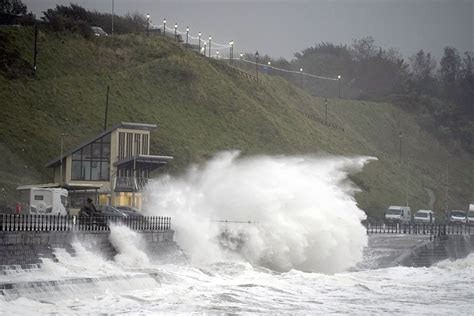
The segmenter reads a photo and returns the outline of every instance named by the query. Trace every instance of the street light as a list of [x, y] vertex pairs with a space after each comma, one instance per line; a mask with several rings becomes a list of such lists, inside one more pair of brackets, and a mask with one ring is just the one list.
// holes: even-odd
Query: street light
[[198, 50], [200, 54], [201, 52], [201, 35], [202, 35], [200, 31], [198, 34]]
[[188, 46], [188, 42], [189, 32], [189, 27], [186, 27], [186, 46]]
[[303, 88], [303, 68], [300, 68], [300, 84], [302, 90]]
[[212, 38], [213, 37], [209, 36], [209, 59], [211, 56], [211, 42]]
[[166, 36], [166, 19], [164, 19], [163, 22], [163, 34], [165, 38]]
[[69, 135], [65, 134], [67, 133], [61, 133], [60, 138], [60, 179], [59, 184], [61, 188], [62, 186], [63, 179], [62, 172], [63, 168], [62, 164], [63, 160], [63, 147], [64, 137]]
[[240, 53], [240, 60], [244, 59], [243, 58], [243, 53]]
[[175, 30], [175, 33], [174, 34], [176, 42], [178, 39], [177, 34], [177, 30], [178, 26], [176, 22], [174, 26]]
[[338, 95], [340, 99], [341, 97], [341, 75], [338, 75]]
[[325, 123], [327, 126], [327, 119], [328, 105], [328, 101], [326, 97], [325, 100]]
[[216, 59], [219, 59], [219, 50], [217, 50], [216, 53]]
[[257, 50], [255, 54], [256, 62], [256, 79], [258, 83], [258, 68], [259, 58], [259, 54]]
[[146, 17], [147, 21], [146, 34], [148, 37], [149, 33], [149, 28], [150, 14], [147, 14]]
[[230, 59], [232, 62], [233, 58], [233, 48], [234, 42], [232, 39], [229, 43], [230, 47]]
[[111, 35], [113, 35], [114, 31], [114, 0], [112, 0], [112, 10], [111, 25]]
[[399, 134], [399, 157], [400, 167], [402, 163], [402, 131], [400, 131]]

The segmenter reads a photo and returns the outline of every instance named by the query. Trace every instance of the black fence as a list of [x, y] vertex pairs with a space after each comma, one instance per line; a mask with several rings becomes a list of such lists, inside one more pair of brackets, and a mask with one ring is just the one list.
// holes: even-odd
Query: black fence
[[110, 225], [125, 226], [133, 230], [140, 231], [166, 231], [171, 229], [171, 218], [158, 216], [131, 216], [127, 217], [117, 216], [103, 216], [85, 217], [67, 216], [27, 215], [0, 214], [0, 231], [30, 231], [34, 232], [45, 231], [110, 231]]
[[430, 235], [430, 237], [433, 237], [449, 235], [469, 235], [474, 234], [474, 226], [472, 227], [468, 224], [399, 224], [371, 224], [366, 224], [367, 234], [405, 234], [426, 235]]

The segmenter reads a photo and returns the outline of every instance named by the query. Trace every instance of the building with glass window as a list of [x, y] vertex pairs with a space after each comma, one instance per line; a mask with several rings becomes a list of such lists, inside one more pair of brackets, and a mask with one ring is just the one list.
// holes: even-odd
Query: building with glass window
[[149, 181], [150, 172], [167, 164], [174, 157], [150, 155], [150, 130], [157, 127], [153, 124], [123, 122], [98, 135], [89, 141], [67, 152], [48, 163], [47, 167], [54, 169], [54, 182], [60, 186], [73, 191], [70, 203], [70, 208], [80, 208], [88, 197], [94, 197], [96, 203], [112, 205], [125, 205], [141, 207], [143, 197], [142, 192], [144, 187]]

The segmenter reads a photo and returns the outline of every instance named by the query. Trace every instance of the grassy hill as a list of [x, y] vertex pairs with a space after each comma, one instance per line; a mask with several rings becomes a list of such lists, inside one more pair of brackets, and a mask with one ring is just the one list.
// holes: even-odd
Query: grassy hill
[[[170, 167], [172, 172], [178, 172], [190, 163], [206, 159], [219, 150], [239, 148], [245, 153], [289, 154], [323, 152], [348, 155], [358, 154], [375, 156], [380, 159], [369, 164], [362, 173], [352, 178], [363, 190], [356, 196], [360, 206], [372, 215], [379, 216], [387, 205], [404, 203], [407, 177], [400, 175], [399, 152], [399, 131], [403, 130], [403, 160], [408, 159], [408, 184], [410, 191], [409, 201], [413, 209], [427, 207], [428, 196], [426, 189], [432, 190], [437, 198], [436, 206], [441, 209], [444, 204], [446, 165], [449, 165], [450, 207], [464, 208], [473, 200], [474, 165], [471, 157], [461, 151], [451, 152], [431, 135], [423, 130], [412, 115], [389, 104], [329, 98], [329, 122], [343, 128], [334, 128], [321, 123], [324, 116], [324, 100], [309, 95], [277, 76], [261, 75], [259, 83], [243, 77], [221, 62], [209, 60], [166, 38], [126, 35], [88, 40], [71, 33], [52, 33], [41, 31], [39, 39], [38, 69], [36, 77], [21, 73], [14, 79], [5, 70], [0, 77], [0, 150], [0, 186], [6, 189], [6, 199], [14, 199], [14, 187], [19, 184], [50, 181], [51, 172], [44, 167], [46, 162], [60, 154], [60, 134], [66, 132], [65, 149], [70, 148], [97, 134], [103, 128], [106, 87], [110, 84], [109, 125], [121, 121], [156, 123], [158, 127], [152, 134], [152, 153], [171, 155], [177, 157]], [[0, 35], [6, 40], [10, 52], [16, 52], [19, 68], [33, 60], [33, 29], [28, 27], [11, 27], [1, 26]]]

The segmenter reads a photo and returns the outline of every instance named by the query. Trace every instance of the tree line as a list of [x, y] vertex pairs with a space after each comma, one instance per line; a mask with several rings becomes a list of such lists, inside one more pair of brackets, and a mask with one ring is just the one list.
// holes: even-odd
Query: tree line
[[[282, 76], [316, 96], [330, 97], [338, 95], [338, 82], [328, 81], [305, 77], [303, 81], [298, 74], [275, 72], [267, 66], [268, 62], [273, 66], [288, 70], [298, 71], [302, 68], [306, 73], [335, 78], [340, 74], [343, 98], [390, 102], [416, 113], [422, 124], [430, 121], [423, 118], [434, 118], [435, 126], [424, 124], [430, 130], [447, 139], [456, 141], [471, 153], [474, 153], [474, 85], [473, 52], [467, 51], [462, 54], [454, 47], [445, 47], [441, 58], [438, 63], [430, 52], [426, 52], [422, 49], [405, 60], [397, 49], [385, 49], [376, 45], [375, 41], [371, 36], [353, 41], [352, 46], [323, 42], [315, 45], [295, 54], [291, 61], [283, 58], [275, 59], [267, 55], [259, 56], [260, 71]], [[255, 61], [255, 54], [246, 53], [244, 58]], [[247, 69], [252, 70], [252, 65], [246, 65]]]

